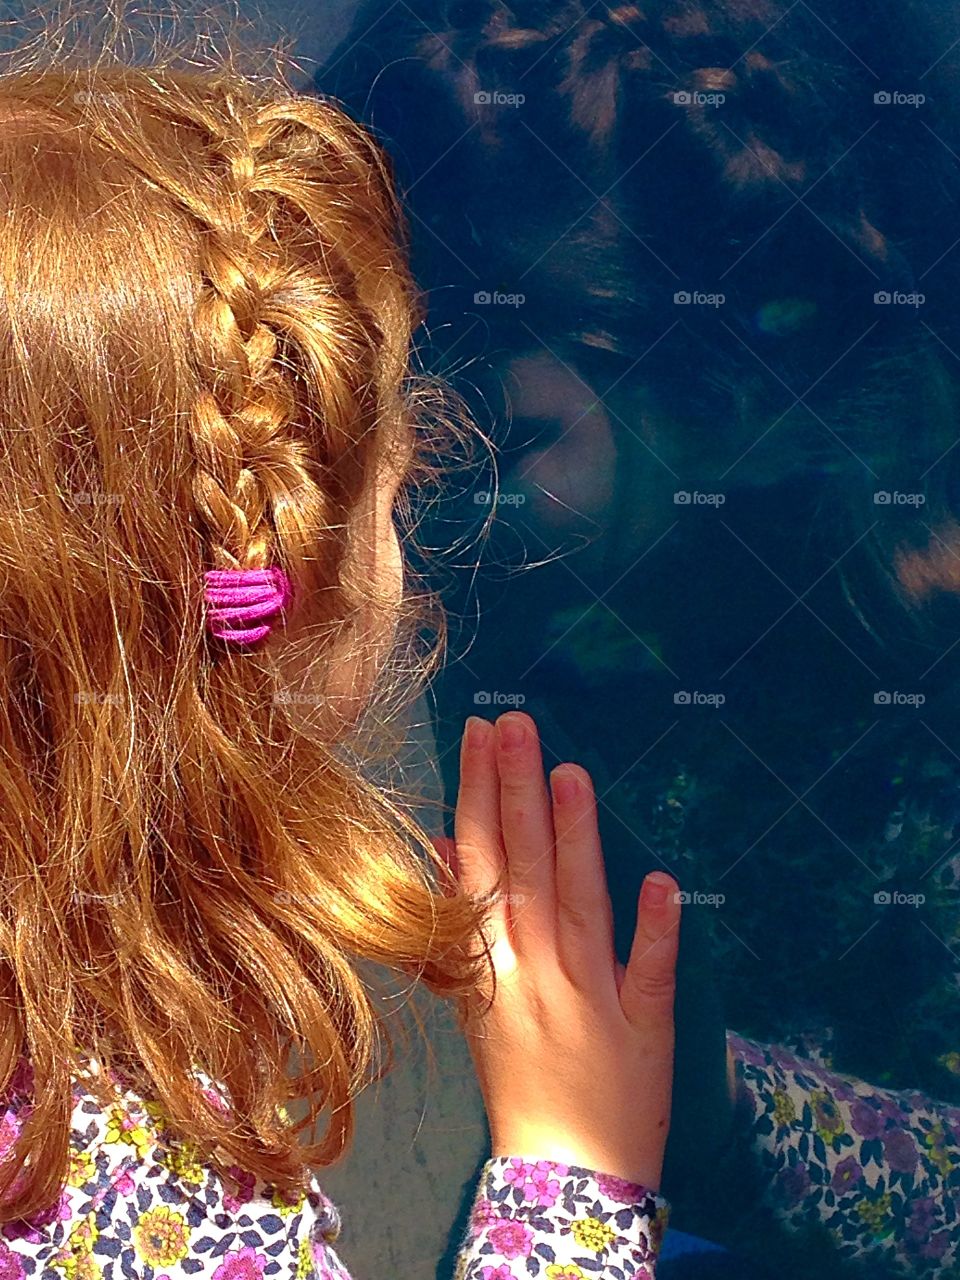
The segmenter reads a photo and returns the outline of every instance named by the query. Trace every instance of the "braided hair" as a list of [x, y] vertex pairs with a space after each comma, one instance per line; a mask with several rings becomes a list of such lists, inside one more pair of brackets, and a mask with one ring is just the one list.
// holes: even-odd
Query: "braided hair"
[[[353, 506], [369, 478], [369, 456], [400, 425], [405, 406], [399, 391], [406, 360], [405, 338], [416, 324], [416, 301], [408, 277], [389, 271], [391, 246], [376, 231], [400, 223], [385, 160], [364, 134], [327, 104], [309, 99], [256, 102], [242, 83], [217, 97], [214, 86], [179, 80], [175, 112], [205, 138], [207, 163], [220, 164], [218, 180], [191, 186], [169, 181], [170, 137], [135, 161], [146, 177], [164, 188], [200, 225], [197, 268], [202, 283], [194, 311], [196, 356], [203, 379], [190, 412], [190, 438], [197, 459], [192, 485], [198, 515], [218, 567], [265, 567], [279, 546], [288, 554]], [[352, 202], [335, 199], [340, 190], [363, 195]]]

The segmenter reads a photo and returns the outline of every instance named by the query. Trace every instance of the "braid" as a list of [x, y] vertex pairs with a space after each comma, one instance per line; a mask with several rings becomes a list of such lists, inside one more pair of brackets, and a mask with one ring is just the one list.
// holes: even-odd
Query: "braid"
[[[197, 374], [195, 399], [188, 409], [189, 439], [194, 465], [189, 487], [205, 546], [205, 567], [218, 570], [255, 570], [280, 565], [294, 587], [334, 587], [347, 544], [336, 532], [345, 527], [371, 477], [371, 458], [380, 454], [382, 433], [370, 429], [406, 414], [405, 385], [409, 340], [417, 315], [417, 293], [396, 248], [403, 223], [387, 160], [371, 137], [336, 108], [315, 99], [254, 96], [247, 86], [179, 76], [172, 95], [158, 77], [151, 106], [160, 120], [144, 119], [137, 151], [127, 156], [151, 186], [159, 187], [195, 223], [198, 249], [190, 275], [199, 279], [190, 338]], [[172, 142], [171, 114], [194, 135], [187, 147]], [[324, 574], [315, 584], [305, 582], [309, 574]], [[166, 153], [175, 145], [177, 164]]]
[[236, 127], [235, 136], [225, 139], [221, 150], [228, 163], [228, 190], [203, 236], [200, 266], [204, 282], [196, 309], [196, 340], [201, 369], [208, 371], [209, 381], [200, 391], [192, 412], [192, 432], [198, 462], [192, 484], [195, 501], [210, 538], [213, 558], [218, 568], [266, 568], [274, 553], [274, 540], [266, 476], [296, 469], [295, 452], [284, 433], [295, 415], [296, 399], [277, 362], [278, 341], [264, 318], [276, 269], [265, 246], [269, 217], [259, 216], [250, 199], [258, 180], [258, 147], [266, 135], [249, 127], [229, 94], [226, 100]]
[[[269, 503], [263, 475], [289, 461], [290, 448], [283, 435], [295, 412], [295, 399], [277, 364], [277, 338], [263, 319], [272, 272], [260, 248], [263, 230], [252, 227], [238, 201], [226, 204], [232, 215], [219, 226], [211, 226], [203, 238], [201, 268], [205, 283], [196, 307], [196, 341], [202, 367], [210, 371], [209, 384], [201, 388], [192, 412], [192, 431], [198, 463], [192, 486], [197, 507], [208, 530], [218, 568], [265, 568], [272, 556], [274, 536], [269, 521]], [[256, 173], [254, 152], [245, 139], [232, 147], [231, 168], [237, 195], [243, 200]]]

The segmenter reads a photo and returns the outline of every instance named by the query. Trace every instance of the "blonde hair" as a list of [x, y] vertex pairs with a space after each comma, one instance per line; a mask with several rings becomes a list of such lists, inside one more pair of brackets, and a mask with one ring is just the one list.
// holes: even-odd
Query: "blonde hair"
[[[310, 654], [305, 675], [319, 689], [344, 638], [354, 633], [371, 593], [352, 555], [357, 515], [407, 425], [420, 437], [410, 475], [430, 479], [448, 429], [460, 429], [452, 398], [411, 367], [411, 336], [421, 316], [388, 162], [374, 139], [330, 102], [292, 92], [281, 75], [251, 78], [225, 58], [212, 67], [178, 66], [176, 54], [141, 65], [51, 55], [53, 42], [0, 73], [0, 1096], [24, 1051], [33, 1069], [33, 1107], [11, 1156], [0, 1165], [0, 1222], [27, 1215], [54, 1202], [67, 1175], [72, 1073], [80, 1047], [158, 1103], [176, 1131], [221, 1172], [237, 1163], [289, 1195], [342, 1153], [353, 1135], [353, 1098], [367, 1081], [383, 1021], [359, 973], [366, 961], [412, 978], [466, 1010], [489, 968], [481, 904], [458, 890], [418, 820], [368, 773], [370, 718], [347, 740], [332, 735], [290, 695], [285, 664], [291, 653]], [[295, 604], [258, 651], [228, 653], [204, 632], [203, 571], [273, 564], [290, 574]], [[425, 679], [443, 650], [444, 624], [434, 596], [406, 598], [396, 648]], [[393, 662], [394, 683], [371, 704], [417, 696], [410, 664]], [[230, 1115], [212, 1105], [194, 1074], [198, 1068], [228, 1090]], [[331, 1108], [324, 1140], [306, 1144], [297, 1136]], [[306, 1099], [309, 1116], [292, 1125], [284, 1103]], [[418, 654], [424, 621], [436, 622], [436, 643]], [[294, 1051], [301, 1070], [284, 1074]]]

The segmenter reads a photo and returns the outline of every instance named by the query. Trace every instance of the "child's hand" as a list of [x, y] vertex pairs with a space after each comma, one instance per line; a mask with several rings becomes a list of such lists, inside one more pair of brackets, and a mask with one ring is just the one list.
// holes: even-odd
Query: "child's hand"
[[[473, 719], [463, 741], [453, 847], [438, 841], [465, 891], [488, 892], [503, 861], [508, 869], [503, 894], [489, 914], [489, 937], [498, 981], [491, 1011], [475, 1010], [465, 1029], [487, 1110], [494, 1155], [515, 1155], [579, 1165], [658, 1189], [669, 1122], [674, 1041], [673, 1008], [679, 915], [675, 881], [658, 871], [644, 879], [631, 955], [625, 971], [615, 960], [611, 906], [606, 886], [590, 775], [578, 766], [564, 763], [551, 772], [552, 804], [545, 783], [536, 725], [526, 713], [509, 712], [493, 725]], [[514, 730], [521, 734], [518, 746], [505, 741]], [[574, 795], [563, 793], [564, 782], [574, 784]]]

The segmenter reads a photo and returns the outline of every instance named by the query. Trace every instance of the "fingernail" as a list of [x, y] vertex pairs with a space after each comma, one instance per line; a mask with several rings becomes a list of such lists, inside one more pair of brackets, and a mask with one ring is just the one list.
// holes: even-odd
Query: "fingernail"
[[655, 908], [663, 906], [667, 901], [670, 894], [675, 888], [674, 882], [662, 872], [653, 872], [644, 879], [641, 892], [641, 905]]
[[568, 772], [553, 772], [550, 779], [553, 795], [555, 800], [560, 803], [569, 803], [577, 798], [580, 792], [579, 780], [572, 774]]
[[470, 750], [476, 750], [482, 747], [487, 741], [490, 730], [489, 722], [479, 717], [469, 716], [466, 722], [464, 736], [465, 747]]
[[499, 745], [506, 750], [515, 750], [523, 746], [527, 737], [526, 728], [523, 721], [502, 717], [497, 720], [496, 727]]

